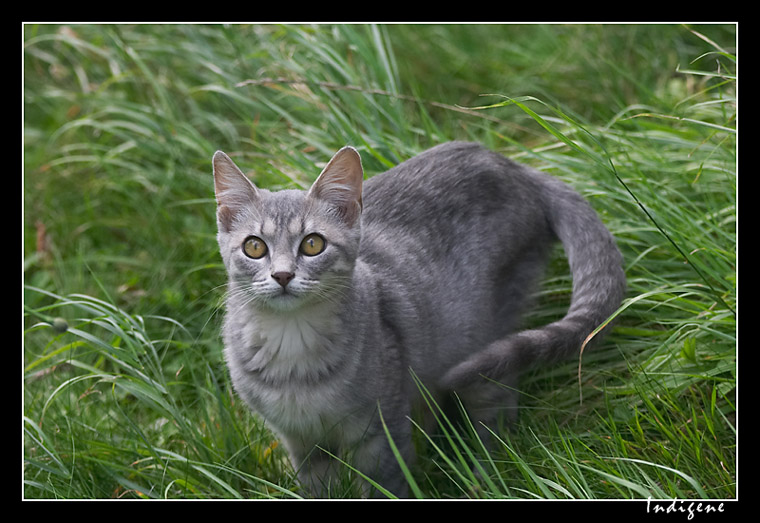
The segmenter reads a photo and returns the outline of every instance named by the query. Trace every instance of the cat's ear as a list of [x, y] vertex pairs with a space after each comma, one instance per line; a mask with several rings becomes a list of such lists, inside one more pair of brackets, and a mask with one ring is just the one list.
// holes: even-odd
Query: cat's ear
[[328, 163], [310, 189], [307, 196], [328, 202], [336, 208], [341, 216], [349, 226], [353, 225], [361, 213], [362, 209], [362, 192], [363, 172], [360, 155], [353, 147], [347, 146], [339, 150]]
[[214, 155], [212, 160], [216, 199], [217, 203], [217, 219], [219, 227], [227, 233], [231, 229], [234, 218], [240, 211], [253, 205], [259, 200], [258, 191], [256, 187], [224, 152], [218, 150]]

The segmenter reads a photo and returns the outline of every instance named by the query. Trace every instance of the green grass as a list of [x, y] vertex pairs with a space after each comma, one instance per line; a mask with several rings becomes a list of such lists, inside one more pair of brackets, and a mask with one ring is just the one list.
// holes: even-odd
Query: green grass
[[[333, 152], [346, 143], [359, 148], [369, 177], [431, 146], [452, 139], [474, 140], [568, 181], [586, 196], [615, 235], [625, 259], [629, 290], [610, 336], [580, 359], [529, 373], [522, 381], [521, 416], [513, 431], [495, 433], [500, 442], [487, 453], [469, 428], [452, 424], [431, 404], [439, 429], [414, 432], [421, 459], [411, 471], [415, 494], [424, 497], [607, 499], [736, 498], [736, 322], [737, 308], [736, 235], [736, 51], [734, 26], [626, 25], [413, 26], [28, 25], [24, 27], [23, 326], [23, 496], [29, 498], [287, 498], [301, 495], [283, 449], [233, 393], [223, 363], [219, 333], [225, 277], [215, 240], [215, 209], [210, 159], [216, 149], [226, 150], [262, 187], [307, 187]], [[539, 325], [561, 316], [568, 305], [571, 281], [559, 248], [527, 324]], [[357, 493], [349, 466], [337, 497]]]

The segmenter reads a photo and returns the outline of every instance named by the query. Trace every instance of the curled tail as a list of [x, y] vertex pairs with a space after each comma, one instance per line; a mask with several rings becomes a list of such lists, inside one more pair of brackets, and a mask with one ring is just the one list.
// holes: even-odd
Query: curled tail
[[622, 266], [622, 257], [613, 237], [587, 202], [569, 186], [555, 178], [539, 173], [543, 179], [539, 196], [551, 230], [564, 246], [573, 278], [571, 303], [567, 314], [561, 319], [540, 328], [520, 331], [495, 341], [448, 371], [441, 383], [448, 390], [468, 385], [482, 377], [497, 379], [517, 373], [537, 363], [552, 363], [578, 354], [585, 339], [619, 307], [625, 292], [625, 278]]

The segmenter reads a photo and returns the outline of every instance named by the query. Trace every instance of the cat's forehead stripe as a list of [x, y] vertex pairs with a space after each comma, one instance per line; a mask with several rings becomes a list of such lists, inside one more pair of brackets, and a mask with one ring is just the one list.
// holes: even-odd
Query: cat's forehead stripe
[[302, 231], [302, 220], [299, 218], [293, 218], [288, 222], [287, 229], [290, 234], [297, 234]]
[[275, 235], [276, 225], [271, 218], [265, 218], [262, 224], [261, 229], [263, 235], [267, 236], [271, 236]]

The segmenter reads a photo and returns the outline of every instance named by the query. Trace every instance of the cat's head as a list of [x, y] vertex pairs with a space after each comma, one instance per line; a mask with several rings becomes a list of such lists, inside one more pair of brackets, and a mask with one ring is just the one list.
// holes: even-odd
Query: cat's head
[[336, 153], [308, 191], [288, 190], [273, 192], [258, 188], [248, 179], [227, 155], [219, 151], [212, 157], [217, 207], [218, 239], [220, 250], [230, 281], [230, 292], [237, 299], [252, 306], [285, 311], [295, 310], [303, 306], [336, 301], [348, 287], [359, 247], [363, 173], [359, 153], [351, 147], [345, 147]]

